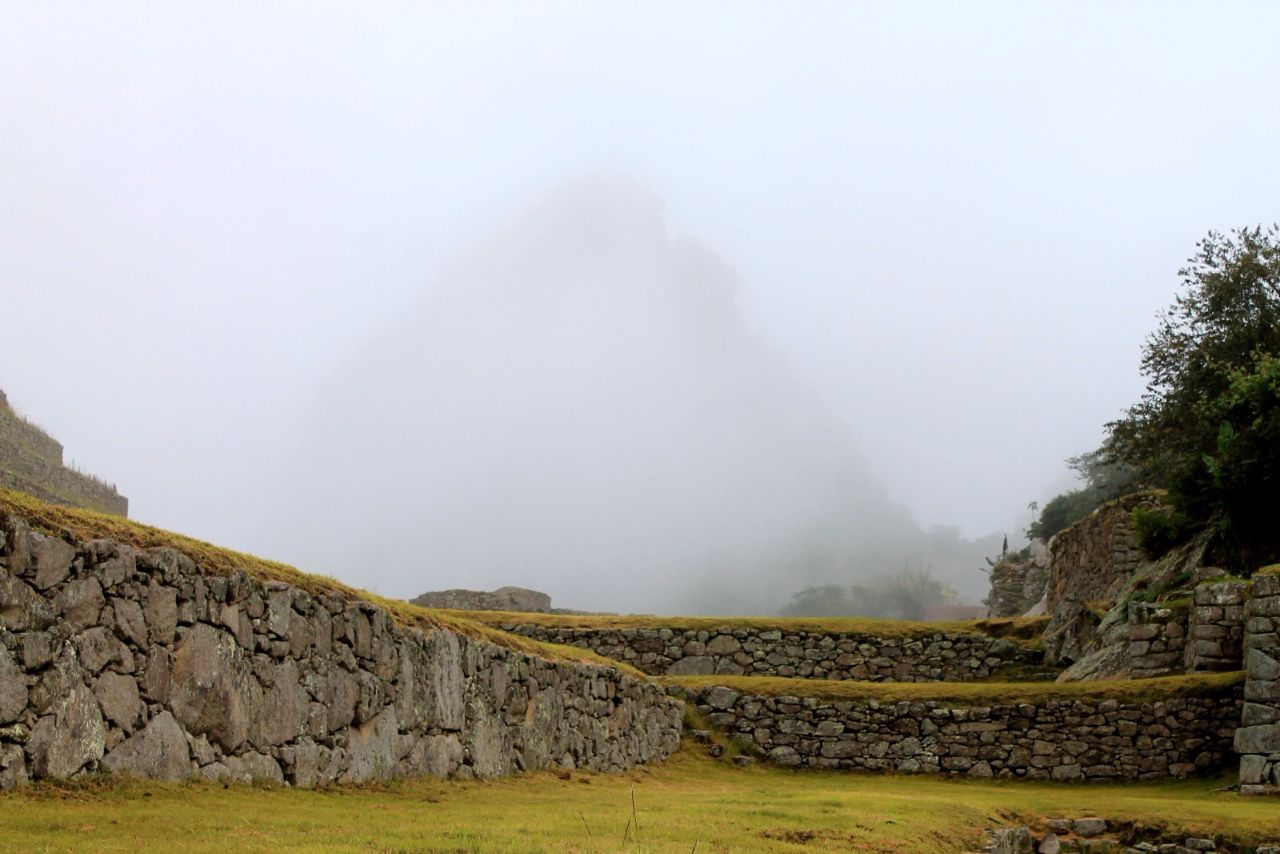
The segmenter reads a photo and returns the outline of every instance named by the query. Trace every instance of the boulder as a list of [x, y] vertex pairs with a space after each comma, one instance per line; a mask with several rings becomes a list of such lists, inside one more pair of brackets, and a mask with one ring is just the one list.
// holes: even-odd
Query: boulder
[[992, 854], [1034, 854], [1035, 842], [1029, 828], [1024, 826], [989, 831], [990, 843], [987, 850]]
[[191, 773], [190, 752], [185, 734], [170, 712], [162, 711], [136, 734], [126, 740], [105, 756], [103, 764], [114, 773], [126, 776], [173, 781], [185, 780]]
[[81, 682], [70, 687], [53, 709], [53, 713], [42, 718], [32, 730], [27, 746], [31, 756], [34, 776], [62, 778], [68, 777], [103, 757], [106, 734], [106, 729], [97, 701], [90, 689]]
[[4, 646], [0, 645], [0, 724], [6, 724], [18, 719], [26, 707], [28, 696], [25, 675], [13, 660], [9, 652]]
[[253, 722], [263, 715], [263, 696], [261, 687], [253, 675], [240, 647], [228, 633], [199, 623], [186, 634], [174, 655], [170, 673], [169, 703], [175, 717], [193, 735], [205, 734], [228, 752], [233, 752], [246, 741]]
[[263, 754], [250, 752], [242, 755], [227, 757], [223, 762], [225, 769], [225, 778], [238, 783], [264, 783], [284, 784], [284, 776], [281, 768], [277, 761], [271, 757]]

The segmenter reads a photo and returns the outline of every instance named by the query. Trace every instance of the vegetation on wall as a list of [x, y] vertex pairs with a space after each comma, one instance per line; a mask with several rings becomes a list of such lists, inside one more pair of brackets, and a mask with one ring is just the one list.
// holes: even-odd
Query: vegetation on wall
[[1181, 273], [1183, 288], [1143, 347], [1142, 371], [1148, 382], [1145, 394], [1121, 419], [1109, 424], [1108, 459], [1134, 468], [1142, 482], [1168, 488], [1174, 508], [1196, 524], [1165, 525], [1184, 538], [1200, 526], [1214, 531], [1213, 560], [1245, 572], [1280, 558], [1280, 527], [1275, 520], [1275, 508], [1280, 505], [1280, 227], [1239, 229], [1228, 235], [1209, 233]]

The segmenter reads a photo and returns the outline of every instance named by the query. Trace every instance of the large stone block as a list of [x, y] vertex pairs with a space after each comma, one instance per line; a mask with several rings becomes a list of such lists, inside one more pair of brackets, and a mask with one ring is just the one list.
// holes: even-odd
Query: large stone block
[[0, 627], [11, 631], [20, 632], [32, 630], [42, 630], [50, 626], [56, 619], [56, 613], [52, 604], [25, 583], [7, 572], [0, 572]]
[[69, 687], [54, 707], [53, 713], [42, 718], [32, 730], [27, 746], [35, 776], [61, 778], [68, 777], [102, 758], [105, 746], [106, 728], [97, 702], [92, 692], [81, 682]]
[[162, 711], [136, 734], [126, 740], [105, 756], [103, 763], [112, 772], [126, 776], [173, 781], [179, 781], [191, 776], [190, 752], [186, 736], [174, 717], [167, 711]]
[[0, 644], [0, 725], [15, 721], [26, 708], [28, 697], [25, 675], [13, 660], [9, 652], [4, 646]]
[[101, 586], [97, 578], [90, 576], [72, 581], [60, 587], [56, 599], [56, 604], [62, 620], [75, 631], [97, 625], [102, 609], [106, 603]]
[[1270, 655], [1256, 649], [1250, 649], [1246, 657], [1246, 667], [1249, 680], [1260, 680], [1275, 681], [1280, 680], [1280, 663]]
[[1263, 754], [1280, 753], [1280, 725], [1260, 725], [1240, 728], [1236, 730], [1234, 738], [1234, 748], [1237, 753], [1246, 754]]
[[169, 701], [175, 717], [193, 735], [205, 734], [228, 752], [233, 752], [245, 742], [253, 724], [263, 714], [263, 696], [261, 687], [252, 673], [238, 644], [228, 633], [199, 623], [189, 631], [177, 649], [171, 667]]
[[133, 732], [136, 723], [142, 712], [143, 707], [136, 681], [132, 677], [108, 671], [98, 678], [93, 687], [94, 694], [104, 715], [128, 734]]
[[686, 656], [672, 663], [666, 670], [667, 675], [712, 675], [715, 671], [715, 659], [711, 656], [703, 655], [701, 656]]
[[47, 590], [64, 581], [70, 573], [72, 565], [76, 557], [76, 548], [65, 541], [51, 537], [38, 537], [33, 548], [33, 556], [35, 565], [34, 584], [40, 590]]

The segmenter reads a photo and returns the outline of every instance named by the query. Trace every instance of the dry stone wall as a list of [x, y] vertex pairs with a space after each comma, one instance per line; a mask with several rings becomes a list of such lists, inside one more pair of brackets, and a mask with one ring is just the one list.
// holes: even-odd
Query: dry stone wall
[[1049, 577], [1046, 594], [1046, 612], [1053, 613], [1060, 603], [1068, 599], [1109, 604], [1114, 601], [1145, 558], [1139, 546], [1132, 519], [1134, 509], [1159, 507], [1159, 499], [1150, 493], [1139, 493], [1121, 498], [1102, 506], [1085, 519], [1056, 535], [1049, 544], [1050, 554]]
[[1250, 583], [1242, 579], [1233, 578], [1198, 585], [1192, 593], [1192, 607], [1189, 613], [1184, 663], [1186, 672], [1238, 671], [1242, 665], [1245, 603], [1250, 593]]
[[1128, 655], [1132, 678], [1144, 678], [1168, 675], [1183, 672], [1186, 640], [1187, 607], [1172, 607], [1164, 604], [1130, 601], [1129, 606]]
[[1180, 777], [1221, 770], [1232, 758], [1232, 739], [1240, 713], [1240, 685], [1224, 688], [1220, 696], [1173, 698], [1157, 702], [1058, 700], [1037, 703], [964, 708], [940, 702], [903, 702], [851, 701], [746, 695], [724, 686], [679, 690], [714, 725], [752, 744], [775, 763], [806, 768], [880, 770], [914, 773], [1063, 780], [1102, 780]]
[[1245, 659], [1247, 676], [1240, 729], [1235, 734], [1234, 748], [1240, 755], [1240, 792], [1247, 795], [1280, 794], [1280, 576], [1263, 574], [1253, 578], [1252, 591], [1246, 605]]
[[707, 674], [790, 677], [871, 681], [965, 681], [990, 678], [1007, 666], [1035, 666], [1041, 662], [1042, 652], [1006, 640], [978, 634], [937, 632], [911, 637], [889, 637], [863, 633], [826, 633], [726, 626], [709, 629], [637, 628], [571, 628], [512, 622], [500, 625], [504, 630], [536, 639], [580, 647], [631, 665], [651, 675], [694, 675]]
[[0, 390], [0, 487], [21, 491], [55, 503], [82, 507], [127, 517], [128, 501], [110, 485], [65, 466], [63, 462], [63, 448], [61, 444], [38, 428], [19, 417], [10, 406], [4, 392]]
[[101, 770], [169, 781], [190, 778], [285, 781], [300, 786], [414, 775], [487, 777], [556, 765], [613, 772], [667, 756], [679, 747], [683, 706], [657, 687], [614, 668], [548, 660], [452, 631], [404, 628], [379, 607], [331, 594], [315, 594], [281, 583], [262, 583], [244, 574], [208, 575], [184, 555], [169, 549], [140, 551], [108, 541], [69, 542], [31, 532], [20, 518], [8, 517], [0, 541], [0, 788], [35, 778], [66, 777]]

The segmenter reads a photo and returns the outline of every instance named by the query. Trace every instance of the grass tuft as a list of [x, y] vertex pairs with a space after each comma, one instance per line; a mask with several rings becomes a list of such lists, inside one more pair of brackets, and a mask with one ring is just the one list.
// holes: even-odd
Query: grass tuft
[[1141, 679], [1059, 683], [1027, 682], [924, 682], [906, 683], [715, 675], [659, 677], [658, 682], [695, 690], [715, 686], [724, 686], [744, 694], [774, 697], [786, 696], [841, 701], [875, 701], [884, 703], [933, 701], [961, 706], [983, 706], [1077, 700], [1096, 702], [1110, 700], [1129, 702], [1152, 702], [1177, 698], [1219, 695], [1244, 681], [1244, 672], [1232, 672]]
[[1048, 621], [1047, 617], [994, 618], [964, 621], [937, 621], [933, 622], [851, 617], [821, 618], [755, 616], [742, 617], [627, 615], [577, 615], [490, 611], [452, 611], [463, 618], [495, 626], [519, 624], [553, 628], [606, 630], [639, 629], [704, 630], [709, 632], [743, 630], [774, 630], [828, 634], [863, 634], [886, 638], [921, 638], [941, 633], [974, 635], [1002, 638], [1024, 646], [1034, 646]]

